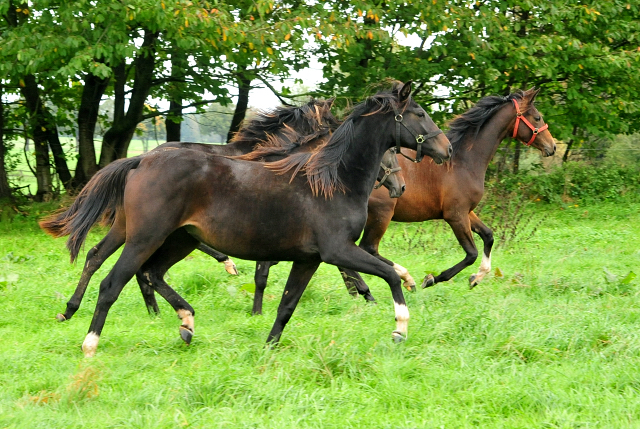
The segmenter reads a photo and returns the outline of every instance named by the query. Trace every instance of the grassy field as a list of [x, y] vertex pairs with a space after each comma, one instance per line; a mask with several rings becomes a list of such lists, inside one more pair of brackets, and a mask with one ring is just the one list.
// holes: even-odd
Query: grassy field
[[[88, 427], [167, 428], [182, 427], [239, 428], [640, 428], [640, 279], [631, 280], [630, 272], [640, 273], [640, 204], [622, 203], [586, 207], [531, 205], [527, 213], [539, 226], [531, 238], [516, 240], [494, 252], [493, 265], [503, 276], [492, 274], [471, 292], [466, 282], [480, 261], [450, 282], [406, 296], [411, 314], [408, 342], [393, 345], [394, 313], [388, 286], [378, 279], [366, 277], [379, 304], [371, 305], [348, 296], [336, 269], [323, 265], [310, 284], [284, 334], [280, 347], [264, 349], [290, 264], [273, 267], [262, 317], [250, 316], [252, 295], [241, 288], [253, 280], [253, 262], [237, 261], [240, 276], [228, 276], [214, 260], [196, 252], [171, 270], [169, 282], [196, 308], [196, 329], [192, 346], [183, 345], [178, 332], [179, 320], [163, 300], [159, 317], [148, 316], [136, 284], [130, 283], [110, 312], [96, 358], [84, 359], [80, 350], [96, 301], [98, 284], [116, 259], [111, 258], [95, 276], [81, 308], [72, 320], [61, 324], [54, 319], [74, 289], [83, 264], [69, 265], [63, 239], [53, 240], [38, 229], [35, 219], [50, 206], [31, 206], [31, 217], [0, 221], [0, 360], [0, 427], [17, 428]], [[421, 225], [394, 224], [381, 252], [410, 269], [417, 280], [426, 272], [446, 269], [464, 256], [450, 232], [436, 221]], [[105, 232], [97, 229], [89, 237], [88, 246], [98, 241]], [[407, 239], [415, 236], [416, 228], [421, 228], [422, 238]]]

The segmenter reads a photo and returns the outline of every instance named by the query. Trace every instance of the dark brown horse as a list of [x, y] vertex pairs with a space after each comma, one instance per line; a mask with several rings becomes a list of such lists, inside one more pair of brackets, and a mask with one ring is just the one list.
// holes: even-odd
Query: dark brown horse
[[[335, 130], [339, 124], [330, 111], [333, 100], [313, 100], [300, 107], [282, 106], [270, 111], [261, 112], [241, 129], [229, 145], [216, 145], [180, 142], [169, 142], [159, 146], [151, 152], [186, 148], [214, 154], [238, 155], [258, 146], [268, 144], [269, 158], [282, 158], [273, 154], [274, 152], [291, 153], [301, 150], [314, 150], [328, 140], [331, 131]], [[56, 318], [62, 322], [71, 319], [79, 307], [89, 282], [93, 274], [114, 251], [124, 243], [126, 224], [124, 219], [112, 220], [113, 228], [102, 241], [88, 252], [81, 279], [74, 293], [68, 302], [65, 312], [57, 314]], [[151, 258], [158, 266], [148, 265], [147, 271], [136, 275], [146, 305], [150, 314], [159, 314], [159, 309], [151, 282], [164, 282], [163, 276], [170, 266], [178, 262], [172, 255], [172, 249], [180, 249], [182, 245], [177, 241], [185, 236], [176, 233], [171, 235], [159, 251], [163, 258]], [[375, 187], [385, 186], [391, 198], [397, 198], [404, 192], [405, 184], [402, 175], [396, 174], [400, 171], [394, 148], [386, 152], [383, 158], [378, 175], [379, 184]], [[231, 274], [237, 274], [236, 266], [229, 257], [200, 242], [197, 248], [225, 265], [226, 270]], [[296, 135], [303, 135], [312, 140], [310, 144], [293, 143], [289, 135], [293, 130], [300, 130]], [[257, 267], [268, 267], [278, 262], [257, 262]], [[43, 221], [43, 227], [50, 230], [52, 226]], [[261, 270], [256, 267], [256, 279]], [[85, 238], [75, 239], [76, 243]], [[76, 256], [72, 250], [72, 260]], [[145, 155], [134, 158], [139, 160]], [[82, 192], [79, 198], [85, 198]]]
[[[450, 158], [451, 146], [423, 110], [410, 98], [410, 84], [405, 84], [369, 98], [356, 109], [317, 152], [295, 153], [279, 161], [266, 164], [232, 159], [190, 150], [162, 151], [143, 158], [131, 172], [131, 166], [125, 166], [125, 174], [115, 168], [93, 181], [93, 190], [74, 207], [75, 213], [62, 213], [57, 220], [77, 219], [70, 231], [72, 235], [79, 229], [88, 229], [109, 209], [124, 212], [126, 220], [126, 240], [123, 252], [106, 278], [102, 281], [95, 313], [83, 345], [85, 356], [94, 355], [109, 310], [126, 283], [156, 252], [171, 234], [181, 231], [192, 238], [192, 244], [184, 248], [184, 257], [202, 242], [216, 249], [244, 259], [263, 260], [289, 260], [294, 262], [268, 343], [278, 340], [308, 282], [320, 263], [325, 262], [382, 277], [390, 286], [395, 305], [396, 327], [393, 336], [397, 341], [406, 338], [409, 315], [402, 293], [400, 279], [392, 268], [354, 245], [365, 223], [367, 202], [384, 152], [394, 145], [420, 150], [440, 163]], [[193, 330], [193, 308], [170, 288], [153, 284], [154, 289], [171, 303], [182, 321], [183, 338], [190, 340]], [[303, 169], [306, 177], [296, 174]]]
[[[448, 280], [476, 261], [478, 254], [471, 231], [479, 235], [484, 243], [483, 258], [478, 272], [469, 278], [470, 287], [476, 286], [491, 269], [491, 251], [493, 243], [493, 232], [478, 217], [473, 211], [483, 196], [486, 170], [500, 143], [508, 136], [539, 149], [545, 157], [555, 154], [556, 145], [544, 122], [540, 113], [534, 106], [534, 100], [539, 90], [516, 91], [505, 97], [491, 96], [483, 98], [472, 108], [452, 121], [447, 135], [454, 149], [451, 161], [443, 166], [428, 162], [416, 164], [400, 158], [400, 163], [407, 185], [407, 190], [400, 199], [390, 199], [382, 192], [374, 191], [369, 199], [367, 223], [359, 246], [369, 253], [380, 257], [378, 251], [379, 244], [391, 221], [404, 222], [419, 222], [434, 219], [444, 219], [450, 226], [466, 254], [462, 261], [438, 275], [427, 275], [421, 286], [426, 287]], [[404, 281], [405, 287], [410, 289], [415, 288], [415, 283], [406, 268], [388, 261]], [[353, 281], [360, 276], [350, 270], [344, 270], [343, 278]], [[359, 290], [369, 290], [361, 279], [357, 285]]]

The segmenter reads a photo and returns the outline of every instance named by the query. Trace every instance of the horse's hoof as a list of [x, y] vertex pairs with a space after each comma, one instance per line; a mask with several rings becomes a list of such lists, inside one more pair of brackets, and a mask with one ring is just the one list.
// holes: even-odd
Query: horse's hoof
[[469, 288], [472, 289], [476, 286], [478, 285], [479, 281], [476, 281], [477, 276], [478, 275], [474, 274], [470, 276], [469, 281]]
[[67, 319], [62, 313], [58, 313], [56, 316], [56, 318], [59, 322], [63, 322], [67, 320]]
[[239, 273], [235, 264], [232, 260], [228, 259], [224, 261], [225, 270], [230, 274], [233, 275], [238, 275]]
[[373, 296], [369, 293], [365, 295], [364, 294], [364, 299], [369, 303], [373, 304], [377, 304], [377, 302]]
[[183, 341], [188, 345], [190, 345], [193, 336], [193, 332], [188, 328], [185, 326], [180, 326], [180, 335]]
[[429, 287], [434, 286], [435, 284], [435, 279], [433, 275], [432, 274], [428, 274], [423, 281], [422, 286], [423, 289]]
[[392, 335], [394, 343], [400, 343], [406, 341], [406, 337], [401, 333], [398, 331], [393, 331]]
[[416, 289], [416, 284], [414, 283], [409, 284], [405, 282], [404, 286], [408, 291], [412, 292], [416, 292], [417, 288]]

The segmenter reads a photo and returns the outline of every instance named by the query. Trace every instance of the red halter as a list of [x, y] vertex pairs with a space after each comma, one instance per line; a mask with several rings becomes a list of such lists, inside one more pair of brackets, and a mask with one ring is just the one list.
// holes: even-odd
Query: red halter
[[539, 128], [535, 128], [526, 118], [522, 113], [516, 100], [517, 99], [512, 99], [516, 110], [516, 119], [514, 127], [513, 138], [516, 138], [518, 130], [519, 122], [521, 120], [534, 132], [531, 138], [528, 143], [522, 143], [528, 146], [530, 146], [534, 141], [538, 134], [548, 128], [548, 123]]

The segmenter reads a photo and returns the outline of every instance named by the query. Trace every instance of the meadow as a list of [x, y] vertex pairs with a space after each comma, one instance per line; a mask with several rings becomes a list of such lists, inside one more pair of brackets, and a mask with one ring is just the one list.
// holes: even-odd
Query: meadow
[[[251, 316], [253, 262], [236, 260], [241, 275], [230, 276], [212, 259], [197, 251], [169, 271], [169, 281], [196, 309], [195, 337], [189, 347], [180, 340], [176, 315], [159, 297], [161, 316], [148, 316], [135, 280], [127, 286], [109, 314], [96, 357], [85, 359], [80, 349], [96, 303], [99, 282], [116, 260], [113, 256], [94, 277], [80, 309], [72, 320], [59, 324], [54, 316], [61, 311], [79, 279], [84, 253], [79, 264], [70, 265], [63, 239], [54, 240], [39, 230], [36, 221], [56, 204], [28, 206], [28, 214], [0, 221], [0, 387], [0, 428], [100, 427], [155, 428], [201, 427], [214, 428], [640, 428], [640, 282], [633, 275], [640, 272], [640, 203], [550, 204], [530, 203], [524, 212], [530, 229], [494, 250], [492, 272], [478, 287], [469, 291], [467, 278], [478, 269], [479, 261], [449, 282], [414, 293], [405, 292], [411, 317], [407, 342], [393, 344], [394, 312], [388, 285], [376, 278], [365, 276], [379, 304], [371, 305], [348, 295], [336, 268], [324, 264], [313, 278], [276, 348], [264, 347], [291, 264], [283, 263], [273, 268], [266, 294], [264, 316]], [[446, 226], [437, 221], [417, 225], [393, 224], [380, 252], [407, 267], [418, 281], [428, 272], [444, 270], [463, 258], [463, 252]], [[89, 236], [87, 247], [97, 242], [106, 231], [97, 227]]]

